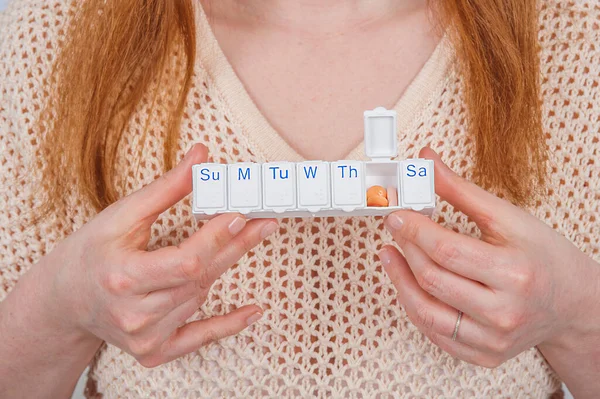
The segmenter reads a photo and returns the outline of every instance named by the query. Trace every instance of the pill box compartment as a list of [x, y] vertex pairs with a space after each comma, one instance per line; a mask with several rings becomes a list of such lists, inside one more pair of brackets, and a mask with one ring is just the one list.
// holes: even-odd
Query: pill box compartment
[[399, 184], [401, 187], [401, 194], [399, 203], [402, 208], [415, 210], [430, 215], [433, 211], [436, 205], [434, 168], [434, 164], [432, 160], [422, 159], [410, 159], [399, 162], [399, 176], [400, 174]]
[[238, 163], [229, 165], [228, 166], [227, 186], [229, 199], [228, 204], [228, 210], [232, 212], [238, 212], [245, 214], [262, 210], [262, 168], [260, 164], [254, 163]]
[[[381, 186], [387, 191], [392, 186], [396, 191], [396, 198], [398, 198], [399, 191], [398, 166], [398, 162], [391, 159], [397, 156], [397, 149], [396, 112], [387, 110], [383, 108], [377, 108], [364, 113], [364, 126], [365, 154], [373, 160], [365, 163], [365, 184], [363, 196], [366, 200], [368, 189], [374, 186]], [[401, 209], [401, 206], [367, 206], [365, 201], [365, 211], [370, 215], [385, 215], [396, 209]]]
[[[368, 188], [375, 186], [380, 186], [388, 190], [390, 187], [396, 190], [396, 197], [397, 199], [400, 192], [398, 185], [399, 180], [398, 177], [399, 170], [397, 161], [383, 161], [379, 162], [365, 162], [365, 185], [364, 196], [366, 199]], [[379, 207], [371, 206], [367, 206], [366, 209], [370, 215], [380, 215], [389, 214], [392, 210], [403, 209], [398, 205], [396, 206]], [[388, 194], [388, 200], [389, 198], [389, 191]], [[399, 205], [398, 201], [395, 202]]]
[[365, 187], [364, 162], [351, 160], [331, 162], [332, 194], [332, 205], [334, 209], [338, 209], [346, 213], [353, 212], [360, 209], [364, 209], [366, 205], [365, 196]]
[[270, 163], [266, 163], [262, 165], [263, 211], [271, 211], [280, 214], [288, 211], [292, 211], [296, 210], [296, 192], [297, 188], [296, 177], [296, 164], [291, 162], [274, 162]]
[[331, 186], [330, 163], [323, 161], [305, 161], [297, 164], [296, 174], [297, 180], [297, 208], [301, 211], [309, 212], [315, 214], [322, 210], [331, 209]]
[[227, 190], [227, 165], [214, 163], [197, 164], [192, 167], [193, 181], [194, 189], [192, 199], [194, 213], [201, 213], [209, 217], [221, 213], [226, 212], [228, 208], [227, 199], [228, 195]]

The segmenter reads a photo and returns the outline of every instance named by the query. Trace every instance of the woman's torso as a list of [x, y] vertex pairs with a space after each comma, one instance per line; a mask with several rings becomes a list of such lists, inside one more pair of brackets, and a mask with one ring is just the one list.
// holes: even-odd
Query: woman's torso
[[[222, 340], [185, 357], [153, 369], [146, 369], [116, 347], [104, 346], [92, 362], [87, 395], [107, 397], [540, 397], [547, 397], [558, 389], [560, 385], [540, 354], [532, 348], [493, 371], [455, 360], [430, 343], [410, 322], [395, 300], [394, 290], [374, 255], [382, 244], [392, 242], [379, 219], [371, 218], [284, 219], [278, 234], [254, 250], [216, 282], [206, 302], [195, 317], [213, 316], [248, 303], [258, 303], [266, 310], [263, 320], [236, 336]], [[536, 205], [532, 212], [573, 241], [588, 254], [599, 259], [600, 233], [596, 218], [600, 201], [599, 128], [597, 114], [600, 56], [594, 45], [599, 33], [594, 27], [600, 12], [582, 2], [570, 6], [548, 1], [541, 10], [542, 72], [545, 99], [544, 122], [552, 157], [551, 194]], [[18, 215], [33, 203], [25, 198], [36, 191], [34, 186], [14, 187], [14, 178], [25, 175], [26, 160], [38, 157], [34, 118], [42, 100], [38, 93], [56, 44], [57, 31], [68, 11], [64, 3], [17, 0], [8, 13], [0, 17], [5, 42], [0, 45], [0, 91], [9, 101], [0, 112], [2, 148], [2, 186], [12, 188], [0, 198], [4, 230], [11, 233], [11, 240], [2, 250], [3, 295], [16, 282], [18, 275], [61, 238], [93, 215], [83, 207], [70, 216], [70, 225], [28, 226]], [[220, 53], [205, 21], [200, 17], [198, 62], [180, 137], [181, 153], [196, 141], [206, 143], [215, 162], [302, 160], [262, 117]], [[399, 158], [414, 156], [420, 147], [430, 145], [457, 172], [470, 177], [473, 143], [467, 135], [466, 112], [462, 104], [460, 75], [453, 68], [451, 48], [439, 48], [395, 107], [399, 114]], [[120, 167], [124, 193], [133, 191], [159, 176], [161, 169], [161, 109], [151, 112], [155, 117], [144, 143], [146, 157], [138, 163], [127, 156], [128, 148], [137, 147], [146, 121], [148, 103], [141, 103], [131, 122], [121, 148]], [[176, 244], [195, 231], [188, 199], [162, 215], [154, 227], [150, 248]], [[435, 220], [465, 234], [478, 235], [477, 227], [445, 202], [438, 203]], [[361, 145], [348, 158], [362, 158]]]

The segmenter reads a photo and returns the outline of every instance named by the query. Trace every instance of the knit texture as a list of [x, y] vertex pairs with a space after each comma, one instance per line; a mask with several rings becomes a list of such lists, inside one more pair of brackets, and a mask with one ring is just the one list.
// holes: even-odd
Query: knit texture
[[[531, 349], [491, 371], [453, 358], [432, 344], [412, 325], [395, 299], [395, 290], [374, 254], [383, 244], [393, 242], [378, 218], [358, 217], [284, 220], [279, 231], [268, 241], [249, 253], [215, 283], [208, 298], [193, 319], [220, 315], [244, 304], [257, 303], [265, 308], [264, 319], [236, 336], [223, 339], [182, 358], [153, 369], [146, 369], [118, 348], [104, 344], [92, 362], [87, 389], [87, 397], [151, 397], [168, 398], [203, 397], [468, 397], [535, 398], [548, 397], [561, 388], [559, 382], [537, 349]], [[27, 270], [62, 239], [93, 217], [93, 212], [75, 199], [72, 213], [32, 225], [29, 210], [38, 203], [37, 170], [43, 161], [38, 146], [40, 132], [35, 122], [44, 101], [43, 82], [48, 73], [73, 2], [61, 0], [14, 0], [0, 18], [0, 301], [5, 297]], [[551, 155], [550, 194], [530, 211], [595, 259], [600, 261], [600, 120], [598, 116], [600, 72], [599, 32], [600, 9], [595, 1], [547, 0], [541, 8], [540, 27], [545, 128]], [[279, 138], [265, 141], [265, 123], [223, 62], [200, 9], [198, 13], [199, 53], [179, 142], [179, 156], [195, 142], [206, 143], [215, 162], [264, 162], [279, 159], [297, 160]], [[411, 157], [423, 146], [432, 146], [456, 172], [470, 178], [474, 151], [472, 141], [468, 138], [461, 80], [451, 61], [452, 51], [443, 43], [400, 101], [399, 158]], [[148, 99], [143, 99], [126, 131], [119, 161], [123, 194], [130, 193], [157, 178], [163, 169], [160, 138], [165, 116], [159, 105], [150, 113]], [[179, 243], [195, 231], [189, 198], [163, 214], [153, 228], [150, 249]], [[465, 235], [479, 236], [476, 226], [446, 202], [439, 202], [434, 220]], [[148, 132], [143, 160], [127, 157], [128, 149], [138, 148], [148, 113], [155, 116]], [[349, 158], [362, 158], [360, 147]], [[181, 62], [176, 53], [172, 59], [176, 66]]]

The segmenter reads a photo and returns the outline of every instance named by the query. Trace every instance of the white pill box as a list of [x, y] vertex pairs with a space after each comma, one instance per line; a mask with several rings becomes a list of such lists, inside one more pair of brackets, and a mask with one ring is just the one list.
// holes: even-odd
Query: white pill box
[[[206, 219], [220, 213], [239, 212], [250, 218], [316, 217], [333, 216], [382, 216], [401, 209], [410, 209], [431, 215], [435, 206], [434, 170], [433, 161], [422, 159], [392, 160], [397, 155], [396, 112], [381, 107], [364, 113], [365, 153], [371, 161], [344, 160], [333, 162], [320, 161], [288, 162], [219, 164], [206, 163], [193, 166], [193, 213], [197, 219]], [[367, 189], [376, 185], [395, 188], [398, 196], [397, 206], [379, 207], [367, 206]]]

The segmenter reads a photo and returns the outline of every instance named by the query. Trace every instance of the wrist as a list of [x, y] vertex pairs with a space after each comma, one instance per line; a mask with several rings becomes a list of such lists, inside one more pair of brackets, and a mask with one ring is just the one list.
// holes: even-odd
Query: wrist
[[588, 319], [589, 327], [585, 328], [577, 324], [564, 333], [538, 345], [538, 349], [563, 383], [567, 386], [573, 395], [578, 398], [595, 398], [600, 386], [597, 376], [600, 372], [600, 332], [598, 331], [597, 310], [594, 309], [594, 320]]
[[559, 310], [559, 315], [564, 321], [562, 328], [557, 328], [555, 333], [540, 345], [557, 351], [582, 352], [589, 352], [591, 344], [596, 351], [600, 351], [600, 300], [600, 265], [584, 255], [583, 267], [577, 268], [571, 274], [577, 281], [567, 285], [571, 287], [563, 294], [564, 302], [570, 304]]
[[65, 294], [59, 284], [56, 284], [57, 268], [50, 259], [44, 258], [40, 263], [36, 264], [22, 277], [12, 292], [2, 304], [2, 312], [5, 317], [0, 317], [0, 327], [4, 328], [7, 323], [18, 329], [34, 332], [39, 339], [58, 340], [62, 343], [83, 348], [98, 348], [102, 341], [80, 327], [75, 312], [69, 307], [69, 301], [63, 300], [62, 296]]
[[558, 314], [564, 316], [565, 321], [562, 328], [558, 328], [555, 334], [537, 346], [539, 350], [560, 378], [569, 388], [575, 397], [588, 398], [596, 397], [600, 384], [597, 377], [600, 373], [600, 304], [597, 299], [600, 295], [600, 266], [590, 259], [584, 263], [584, 268], [574, 268], [571, 276], [580, 280], [573, 285], [565, 283], [565, 286], [578, 287], [580, 289], [572, 289], [562, 297], [569, 300], [569, 306], [558, 310]]
[[[45, 275], [39, 271], [49, 265], [39, 263], [23, 276], [13, 290], [0, 305], [0, 386], [0, 397], [36, 397], [42, 395], [50, 397], [69, 397], [79, 377], [98, 349], [103, 341], [74, 327], [73, 323], [58, 315], [56, 310], [60, 307], [48, 293], [52, 288], [52, 279], [44, 279]], [[30, 384], [32, 375], [35, 376], [35, 384]]]

